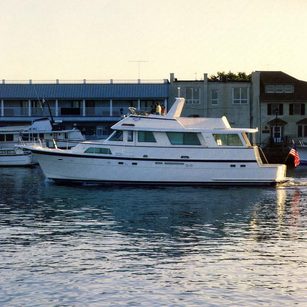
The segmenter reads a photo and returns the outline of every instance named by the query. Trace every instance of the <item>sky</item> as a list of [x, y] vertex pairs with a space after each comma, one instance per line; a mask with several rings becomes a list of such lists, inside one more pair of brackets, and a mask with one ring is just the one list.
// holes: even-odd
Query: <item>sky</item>
[[0, 0], [0, 80], [84, 80], [134, 80], [139, 78], [149, 80], [169, 79], [170, 73], [174, 73], [178, 79], [202, 79], [204, 74], [213, 75], [220, 71], [243, 72], [249, 73], [261, 70], [275, 70], [282, 71], [298, 79], [307, 81], [307, 0]]

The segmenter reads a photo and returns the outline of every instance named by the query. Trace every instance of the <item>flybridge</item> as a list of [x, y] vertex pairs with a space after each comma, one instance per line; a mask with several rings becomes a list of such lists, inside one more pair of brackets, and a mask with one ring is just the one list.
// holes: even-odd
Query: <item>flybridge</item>
[[185, 101], [184, 98], [177, 98], [175, 102], [167, 113], [166, 115], [162, 115], [148, 114], [144, 112], [133, 109], [133, 113], [125, 117], [119, 122], [112, 126], [112, 129], [117, 130], [142, 130], [161, 131], [161, 125], [163, 125], [163, 131], [191, 131], [195, 132], [199, 131], [208, 132], [231, 133], [231, 132], [236, 133], [244, 132], [249, 133], [256, 133], [258, 129], [242, 128], [231, 128], [230, 124], [225, 116], [218, 118], [202, 118], [180, 117], [184, 106]]

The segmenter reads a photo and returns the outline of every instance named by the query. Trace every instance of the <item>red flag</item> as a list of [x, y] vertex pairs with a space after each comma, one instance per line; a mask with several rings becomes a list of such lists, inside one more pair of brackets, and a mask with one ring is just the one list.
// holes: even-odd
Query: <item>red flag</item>
[[300, 158], [295, 146], [296, 145], [294, 145], [289, 152], [289, 155], [292, 155], [294, 160], [294, 167], [297, 167], [300, 163]]

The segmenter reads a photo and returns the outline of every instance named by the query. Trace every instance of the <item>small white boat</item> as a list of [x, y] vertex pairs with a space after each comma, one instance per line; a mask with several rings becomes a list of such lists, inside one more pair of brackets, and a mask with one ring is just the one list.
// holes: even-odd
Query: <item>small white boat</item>
[[[49, 119], [47, 118], [43, 118], [33, 122], [32, 125], [26, 126], [8, 126], [0, 127], [0, 149], [3, 150], [3, 155], [1, 155], [1, 165], [5, 165], [5, 161], [13, 160], [14, 151], [15, 153], [15, 160], [25, 160], [20, 162], [22, 166], [30, 157], [31, 159], [31, 151], [29, 157], [29, 150], [25, 156], [19, 151], [16, 150], [16, 146], [22, 148], [26, 146], [37, 144], [37, 143], [45, 147], [56, 148], [54, 147], [68, 149], [85, 140], [85, 138], [78, 129], [62, 130], [54, 130]], [[4, 159], [5, 154], [5, 150], [11, 151], [7, 159]], [[32, 157], [32, 162], [37, 163]]]
[[12, 149], [0, 149], [0, 166], [30, 166], [33, 164], [31, 155], [31, 151], [23, 150], [19, 148], [14, 148]]
[[85, 138], [78, 129], [59, 130], [55, 130], [52, 125], [48, 118], [42, 118], [34, 121], [31, 125], [27, 126], [8, 126], [0, 127], [0, 148], [12, 148], [16, 145], [27, 144], [40, 143], [48, 147], [55, 147], [55, 142], [58, 148], [63, 148], [68, 149], [85, 140]]
[[246, 134], [257, 133], [258, 129], [240, 128], [231, 128], [226, 118], [191, 118], [179, 117], [185, 103], [183, 98], [177, 98], [173, 106], [165, 116], [140, 113], [133, 109], [131, 114], [112, 126], [113, 132], [106, 140], [93, 142], [86, 141], [81, 143], [69, 150], [53, 149], [36, 146], [29, 147], [37, 159], [46, 177], [59, 182], [80, 182], [112, 184], [197, 185], [273, 185], [287, 181], [285, 164], [267, 164], [263, 163], [257, 146], [252, 146]]

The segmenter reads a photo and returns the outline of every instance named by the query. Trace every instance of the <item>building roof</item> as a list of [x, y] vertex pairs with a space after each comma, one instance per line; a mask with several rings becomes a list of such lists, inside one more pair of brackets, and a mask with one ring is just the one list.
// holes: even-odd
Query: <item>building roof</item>
[[296, 124], [301, 125], [307, 125], [307, 118], [304, 118], [304, 119], [297, 121]]
[[279, 118], [275, 118], [275, 119], [268, 121], [267, 124], [271, 126], [284, 126], [288, 123], [287, 122]]
[[[281, 71], [260, 71], [260, 97], [262, 102], [294, 102], [292, 103], [299, 102], [305, 102], [307, 99], [307, 82], [299, 80]], [[291, 85], [295, 88], [293, 93], [265, 93], [265, 85]]]
[[80, 99], [139, 99], [168, 98], [168, 89], [169, 85], [167, 83], [151, 84], [146, 83], [146, 84], [139, 83], [137, 84], [0, 84], [0, 99]]

